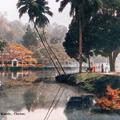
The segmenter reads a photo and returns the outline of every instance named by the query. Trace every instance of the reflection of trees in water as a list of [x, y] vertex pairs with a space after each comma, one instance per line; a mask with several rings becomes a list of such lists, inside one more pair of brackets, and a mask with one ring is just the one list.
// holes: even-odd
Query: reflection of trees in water
[[94, 105], [93, 100], [94, 96], [92, 95], [83, 95], [79, 97], [71, 97], [68, 102], [67, 102], [65, 111], [68, 112], [66, 111], [79, 110], [91, 110], [88, 108], [92, 108]]
[[44, 106], [44, 96], [40, 95], [42, 94], [37, 94], [40, 92], [38, 92], [36, 87], [38, 87], [36, 86], [34, 87], [33, 87], [27, 91], [25, 93], [23, 97], [24, 97], [24, 101], [25, 101], [26, 108], [29, 112], [32, 111], [33, 111], [40, 108], [43, 104]]
[[4, 115], [0, 115], [0, 120], [7, 120], [7, 114], [6, 116]]
[[120, 116], [115, 114], [110, 115], [106, 114], [94, 114], [88, 113], [85, 111], [79, 110], [75, 110], [77, 111], [68, 112], [70, 113], [65, 113], [67, 117], [67, 120], [120, 120]]
[[35, 102], [37, 101], [35, 101], [37, 96], [36, 95], [34, 91], [30, 90], [28, 90], [24, 95], [24, 97], [26, 108], [28, 111], [31, 111], [33, 107], [36, 107], [33, 105], [37, 104]]
[[7, 113], [9, 111], [13, 111], [17, 112], [22, 110], [25, 106], [26, 107], [28, 111], [33, 111], [43, 105], [45, 104], [43, 104], [44, 100], [44, 97], [42, 96], [41, 95], [39, 91], [40, 91], [40, 87], [38, 90], [39, 85], [38, 87], [36, 86], [25, 86], [23, 87], [17, 87], [13, 88], [5, 89], [1, 91], [0, 92], [0, 113], [2, 112]]
[[19, 80], [32, 81], [38, 78], [44, 78], [42, 79], [49, 78], [49, 79], [57, 74], [56, 73], [53, 69], [51, 70], [46, 70], [32, 71], [27, 70], [21, 71], [17, 71], [11, 72], [13, 71], [0, 72], [0, 80], [3, 80], [4, 83], [4, 81], [15, 80]]
[[91, 98], [93, 97], [91, 96], [83, 96], [79, 97], [71, 97], [69, 101], [67, 102], [66, 107], [64, 111], [65, 114], [67, 118], [67, 120], [120, 120], [120, 116], [116, 114], [111, 114], [99, 113], [99, 114], [92, 112], [92, 108], [94, 108], [93, 103]]
[[37, 80], [41, 82], [42, 81], [51, 81], [49, 80], [54, 81], [54, 76], [58, 75], [57, 74], [55, 70], [53, 69], [55, 68], [50, 68], [52, 69], [45, 69], [37, 71], [28, 71], [30, 70], [17, 71], [11, 72], [13, 71], [0, 72], [0, 79], [3, 83], [4, 85], [8, 80], [10, 83], [10, 80], [13, 81], [29, 82], [33, 82], [33, 81]]
[[[19, 71], [15, 72], [12, 72], [11, 74], [11, 78], [17, 80], [21, 80], [22, 79], [26, 81], [31, 81], [35, 80], [37, 77], [38, 76], [34, 73], [30, 71]], [[31, 79], [32, 79], [33, 80], [31, 80]]]
[[93, 104], [92, 105], [92, 100], [93, 96], [89, 95], [87, 96], [75, 97], [71, 97], [68, 102], [67, 101], [66, 107], [64, 111], [66, 116], [67, 116], [68, 120], [86, 120], [88, 119], [83, 119], [82, 115], [83, 113], [84, 112], [89, 113], [91, 108]]
[[[0, 112], [7, 112], [7, 108], [6, 110], [8, 104], [9, 104], [9, 98], [6, 93], [5, 93], [1, 91], [0, 94]], [[7, 104], [5, 104], [6, 102]]]

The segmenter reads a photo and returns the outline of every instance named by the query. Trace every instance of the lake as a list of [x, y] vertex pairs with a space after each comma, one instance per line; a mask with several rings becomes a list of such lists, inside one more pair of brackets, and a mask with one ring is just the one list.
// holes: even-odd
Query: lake
[[[58, 74], [53, 70], [43, 70], [39, 71], [23, 71], [14, 73], [12, 72], [4, 72], [0, 73], [0, 79], [4, 85], [4, 81], [8, 81], [11, 80], [16, 81], [20, 79], [32, 78], [33, 79], [40, 79], [40, 82], [36, 83], [26, 86], [16, 86], [0, 90], [0, 120], [116, 120], [120, 120], [120, 116], [117, 114], [107, 114], [93, 113], [91, 110], [92, 106], [91, 103], [86, 104], [80, 102], [81, 96], [88, 96], [89, 94], [77, 87], [64, 84], [56, 83], [54, 77]], [[76, 69], [70, 69], [72, 70], [67, 70], [67, 73], [77, 73]], [[54, 101], [54, 103], [51, 108], [48, 114], [47, 113], [53, 101]], [[46, 115], [48, 115], [45, 119], [44, 119]], [[55, 95], [57, 94], [58, 96]], [[56, 98], [55, 100], [53, 99]]]

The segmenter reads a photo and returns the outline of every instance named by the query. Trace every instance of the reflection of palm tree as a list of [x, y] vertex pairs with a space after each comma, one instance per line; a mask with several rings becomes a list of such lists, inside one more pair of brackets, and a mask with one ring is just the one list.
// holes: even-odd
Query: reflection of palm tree
[[33, 108], [35, 103], [36, 97], [36, 95], [33, 91], [29, 90], [24, 94], [24, 96], [25, 104], [28, 111], [30, 112], [32, 110], [32, 106]]

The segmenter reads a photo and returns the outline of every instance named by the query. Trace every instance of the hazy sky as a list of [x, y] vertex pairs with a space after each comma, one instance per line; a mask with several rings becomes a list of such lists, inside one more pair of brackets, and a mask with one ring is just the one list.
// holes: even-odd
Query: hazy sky
[[[57, 0], [48, 0], [50, 8], [51, 8], [51, 11], [53, 11], [54, 15], [52, 18], [49, 18], [51, 23], [54, 23], [55, 22], [62, 25], [68, 26], [70, 22], [69, 11], [69, 7], [70, 7], [68, 4], [67, 8], [63, 11], [65, 12], [59, 13], [59, 11], [58, 13], [59, 3], [54, 2]], [[5, 16], [8, 20], [12, 21], [17, 19], [17, 20], [19, 19], [18, 14], [17, 7], [16, 9], [16, 4], [18, 0], [0, 0], [0, 12], [5, 15]], [[27, 23], [28, 22], [28, 18], [26, 14], [25, 16], [22, 17], [20, 21], [24, 23]]]

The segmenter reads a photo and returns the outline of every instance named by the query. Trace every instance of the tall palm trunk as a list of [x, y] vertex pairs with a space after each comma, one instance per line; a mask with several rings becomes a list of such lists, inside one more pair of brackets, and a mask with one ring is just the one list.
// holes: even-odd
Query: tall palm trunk
[[77, 18], [79, 21], [79, 73], [83, 72], [82, 71], [82, 64], [83, 60], [82, 57], [83, 51], [83, 47], [82, 49], [83, 45], [82, 46], [83, 42], [83, 25], [84, 19], [83, 21], [84, 17], [84, 12], [83, 8], [84, 0], [82, 0], [82, 2], [79, 6], [77, 10], [76, 8], [76, 14], [78, 18]]
[[109, 53], [109, 60], [110, 68], [110, 72], [115, 72], [115, 62], [117, 57], [119, 53], [119, 49], [115, 50], [117, 51], [113, 51], [110, 55]]
[[109, 55], [109, 60], [110, 68], [110, 72], [115, 72], [115, 59], [111, 56], [113, 55]]
[[83, 36], [82, 31], [82, 27], [81, 20], [79, 20], [79, 73], [83, 72], [82, 71], [82, 41], [83, 43], [82, 34]]
[[61, 74], [53, 59], [51, 55], [49, 50], [47, 48], [42, 38], [41, 39], [41, 35], [40, 35], [38, 30], [36, 26], [35, 25], [35, 29], [43, 45], [48, 55], [52, 62], [55, 67], [55, 68], [60, 76]]
[[88, 66], [90, 71], [91, 66], [90, 62], [91, 64], [90, 60], [91, 61], [90, 59], [90, 55], [88, 55]]
[[46, 43], [51, 53], [51, 55], [52, 53], [54, 57], [58, 63], [58, 64], [65, 75], [66, 75], [66, 73], [63, 67], [55, 53], [47, 41], [47, 39], [46, 39], [44, 30], [43, 28], [43, 32], [44, 40]]

